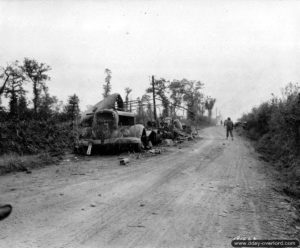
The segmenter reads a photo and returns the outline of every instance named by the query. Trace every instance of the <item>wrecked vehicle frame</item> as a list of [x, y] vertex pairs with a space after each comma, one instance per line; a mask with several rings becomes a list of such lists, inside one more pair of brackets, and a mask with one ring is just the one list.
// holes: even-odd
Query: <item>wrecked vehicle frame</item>
[[78, 136], [76, 140], [75, 148], [78, 153], [85, 153], [90, 156], [92, 148], [100, 152], [108, 153], [127, 150], [132, 151], [140, 151], [147, 142], [146, 132], [144, 126], [140, 124], [136, 124], [136, 119], [134, 113], [122, 111], [122, 100], [119, 94], [114, 94], [108, 97], [111, 99], [110, 103], [113, 101], [118, 102], [118, 106], [105, 104], [104, 106], [110, 106], [110, 109], [105, 108], [101, 108], [101, 103], [104, 101], [108, 102], [107, 98], [99, 103], [90, 111], [84, 114], [78, 127]]

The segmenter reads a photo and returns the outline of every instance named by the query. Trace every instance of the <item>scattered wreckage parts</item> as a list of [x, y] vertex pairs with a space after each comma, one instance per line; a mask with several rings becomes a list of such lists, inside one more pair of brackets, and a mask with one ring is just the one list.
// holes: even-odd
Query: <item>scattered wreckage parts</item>
[[79, 145], [75, 148], [75, 152], [79, 154], [86, 155], [91, 155], [95, 153], [104, 154], [114, 154], [127, 151], [132, 152], [141, 152], [142, 150], [142, 143], [140, 139], [136, 138], [124, 138], [120, 139], [116, 139], [112, 140], [112, 139], [102, 143], [97, 140], [84, 141], [80, 141]]
[[125, 165], [129, 163], [130, 162], [129, 158], [120, 158], [120, 165]]
[[182, 124], [179, 119], [172, 120], [170, 117], [165, 118], [159, 127], [154, 126], [156, 123], [150, 123], [151, 130], [146, 130], [143, 124], [136, 124], [136, 119], [133, 113], [124, 111], [124, 104], [120, 94], [112, 94], [82, 114], [79, 126], [77, 127], [78, 135], [75, 146], [75, 152], [82, 154], [89, 155], [95, 152], [102, 153], [117, 153], [125, 151], [139, 152], [143, 149], [147, 150], [151, 149], [155, 146], [161, 144], [164, 139], [168, 147], [172, 143], [168, 140], [171, 140], [173, 145], [175, 143], [179, 143], [185, 140], [192, 140], [195, 133], [192, 127], [188, 126]]

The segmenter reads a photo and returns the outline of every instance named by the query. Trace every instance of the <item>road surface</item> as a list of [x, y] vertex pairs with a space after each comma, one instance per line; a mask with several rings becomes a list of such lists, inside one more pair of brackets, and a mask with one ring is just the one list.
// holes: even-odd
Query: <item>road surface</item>
[[292, 224], [295, 212], [287, 197], [277, 192], [266, 165], [260, 160], [249, 143], [238, 136], [234, 141], [224, 139], [224, 128], [219, 126], [203, 129], [200, 134], [201, 140], [192, 143], [187, 147], [174, 147], [160, 155], [141, 159], [134, 158], [128, 166], [120, 166], [117, 156], [98, 156], [83, 158], [70, 157], [57, 166], [53, 166], [33, 171], [32, 174], [16, 173], [0, 177], [0, 202], [13, 204], [14, 210], [10, 217], [0, 223], [0, 247], [30, 248], [35, 247], [61, 247], [65, 248], [90, 247], [212, 247], [230, 247], [231, 239], [237, 236], [263, 238], [296, 238], [299, 233]]

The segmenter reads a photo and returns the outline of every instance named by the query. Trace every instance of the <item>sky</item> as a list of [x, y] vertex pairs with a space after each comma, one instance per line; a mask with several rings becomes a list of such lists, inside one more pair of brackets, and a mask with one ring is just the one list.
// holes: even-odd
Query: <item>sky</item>
[[141, 96], [149, 85], [151, 74], [157, 78], [198, 80], [204, 83], [203, 93], [217, 99], [214, 112], [221, 113], [224, 118], [229, 116], [235, 119], [271, 97], [271, 93], [280, 95], [280, 89], [290, 82], [300, 82], [300, 1], [286, 0], [212, 0], [208, 1], [182, 0], [159, 1], [149, 0], [72, 1], [44, 0], [0, 0], [0, 66], [4, 66], [8, 63], [28, 57], [50, 65], [52, 69], [49, 73], [51, 80], [47, 83], [51, 94], [66, 102], [69, 96], [75, 93], [79, 96], [81, 109], [85, 110], [87, 105], [92, 105], [102, 99], [102, 86], [105, 76], [104, 69], [109, 68], [112, 72], [112, 92], [117, 92], [124, 96], [124, 87], [132, 88], [132, 99]]

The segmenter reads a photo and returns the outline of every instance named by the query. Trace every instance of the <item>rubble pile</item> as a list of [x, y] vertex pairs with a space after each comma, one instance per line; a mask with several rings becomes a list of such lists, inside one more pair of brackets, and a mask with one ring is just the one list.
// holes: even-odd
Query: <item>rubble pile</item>
[[177, 119], [173, 121], [169, 120], [161, 123], [161, 126], [158, 128], [154, 127], [153, 123], [151, 121], [151, 129], [146, 131], [148, 143], [144, 148], [147, 151], [153, 154], [160, 154], [160, 152], [155, 151], [152, 146], [166, 147], [177, 146], [175, 145], [180, 144], [186, 141], [191, 141], [195, 139], [198, 135], [196, 128], [190, 126], [184, 125]]

